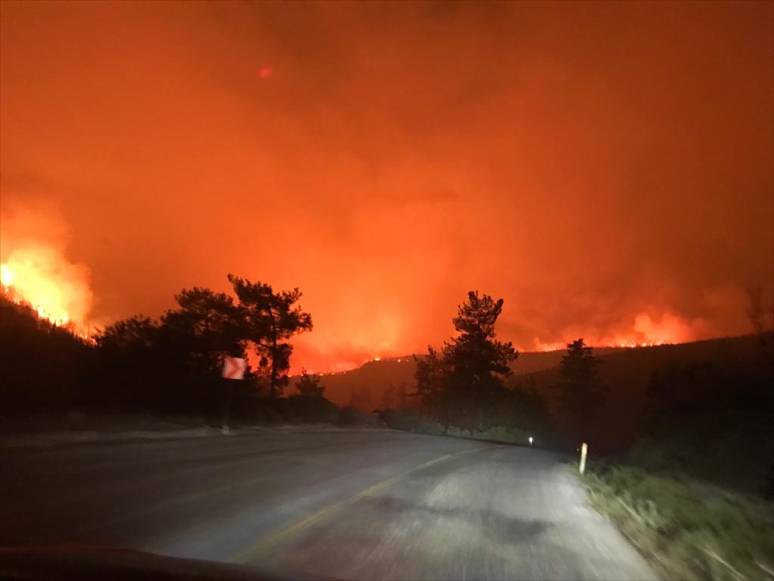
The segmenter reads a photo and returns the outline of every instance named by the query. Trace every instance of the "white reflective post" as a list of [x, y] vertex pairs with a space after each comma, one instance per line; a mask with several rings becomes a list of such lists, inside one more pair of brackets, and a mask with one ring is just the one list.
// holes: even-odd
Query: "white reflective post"
[[243, 380], [246, 369], [246, 359], [238, 357], [224, 356], [223, 361], [222, 377], [227, 380], [223, 387], [228, 391], [225, 395], [225, 399], [221, 432], [224, 435], [230, 435], [230, 430], [229, 424], [232, 394], [232, 386], [228, 384], [233, 380]]
[[581, 446], [580, 460], [579, 467], [579, 471], [581, 475], [585, 472], [586, 461], [588, 448], [587, 444], [584, 442]]

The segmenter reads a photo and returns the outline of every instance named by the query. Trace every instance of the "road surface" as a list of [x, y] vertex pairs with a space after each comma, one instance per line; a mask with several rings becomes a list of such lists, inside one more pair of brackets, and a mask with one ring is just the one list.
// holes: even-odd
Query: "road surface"
[[40, 448], [21, 447], [0, 450], [0, 543], [41, 545], [71, 543], [127, 547], [165, 555], [246, 564], [267, 571], [344, 579], [654, 579], [654, 573], [614, 527], [590, 508], [581, 485], [558, 455], [535, 449], [382, 430], [322, 431], [266, 431], [234, 436], [81, 444]]

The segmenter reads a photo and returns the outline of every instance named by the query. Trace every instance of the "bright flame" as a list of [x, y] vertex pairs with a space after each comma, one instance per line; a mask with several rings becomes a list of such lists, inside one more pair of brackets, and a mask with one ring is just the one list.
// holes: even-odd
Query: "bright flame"
[[45, 319], [56, 325], [69, 326], [76, 333], [82, 336], [87, 334], [86, 318], [91, 304], [92, 295], [87, 282], [88, 274], [82, 266], [72, 264], [56, 249], [50, 246], [38, 244], [15, 249], [0, 267], [0, 280], [5, 294], [14, 302], [29, 304], [41, 318]]
[[0, 264], [0, 282], [6, 290], [13, 284], [14, 278], [13, 272], [11, 270], [6, 264]]
[[630, 328], [613, 333], [600, 334], [592, 330], [584, 333], [581, 329], [576, 328], [562, 333], [563, 341], [543, 342], [538, 338], [534, 338], [534, 348], [538, 351], [547, 351], [562, 350], [566, 348], [566, 344], [578, 338], [584, 338], [586, 345], [598, 347], [617, 347], [628, 348], [652, 346], [679, 343], [694, 340], [708, 335], [709, 331], [706, 321], [699, 319], [687, 320], [670, 312], [664, 312], [658, 318], [644, 312], [640, 312], [635, 317]]
[[541, 341], [537, 336], [533, 339], [534, 350], [544, 352], [562, 350], [566, 349], [566, 342], [545, 342]]

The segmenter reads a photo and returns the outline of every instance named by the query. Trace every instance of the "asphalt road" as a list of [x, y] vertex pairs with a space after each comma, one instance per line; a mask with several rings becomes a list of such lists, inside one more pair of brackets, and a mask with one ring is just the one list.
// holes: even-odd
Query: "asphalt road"
[[0, 543], [45, 545], [67, 543], [128, 547], [165, 555], [256, 565], [265, 571], [349, 579], [655, 579], [654, 573], [618, 531], [590, 508], [581, 485], [558, 456], [541, 450], [388, 431], [263, 432], [234, 436], [105, 443], [0, 450]]

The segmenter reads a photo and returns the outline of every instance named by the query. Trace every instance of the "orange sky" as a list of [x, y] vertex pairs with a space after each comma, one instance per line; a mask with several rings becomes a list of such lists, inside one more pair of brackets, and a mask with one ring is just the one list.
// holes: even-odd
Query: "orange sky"
[[317, 371], [346, 366], [376, 355], [405, 354], [451, 334], [450, 316], [469, 288], [506, 298], [501, 333], [525, 349], [550, 346], [580, 335], [594, 342], [681, 340], [746, 331], [744, 287], [774, 281], [774, 3], [501, 3], [290, 4], [204, 3], [3, 3], [0, 63], [0, 164], [3, 260], [30, 241], [50, 243], [89, 279], [91, 321], [103, 322], [135, 313], [160, 314], [180, 288], [199, 284], [225, 290], [227, 272], [304, 290], [303, 306], [313, 314], [315, 331], [297, 341], [296, 362]]

